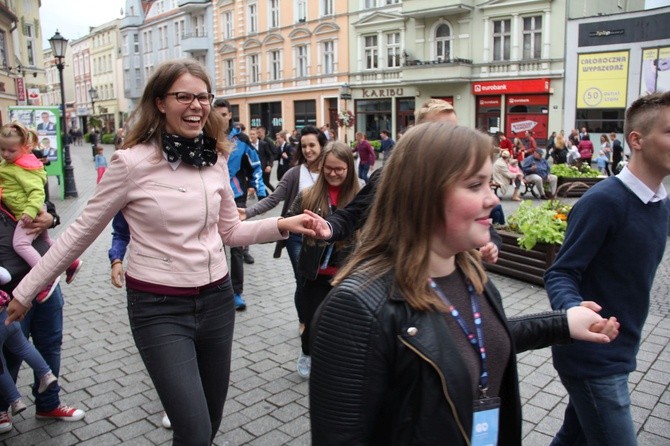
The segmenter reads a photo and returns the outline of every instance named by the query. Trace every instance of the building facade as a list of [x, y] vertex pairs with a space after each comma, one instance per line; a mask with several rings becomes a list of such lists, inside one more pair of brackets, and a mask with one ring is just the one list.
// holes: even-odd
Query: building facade
[[670, 29], [666, 26], [670, 18], [670, 7], [651, 10], [616, 14], [568, 21], [567, 29], [566, 53], [573, 56], [566, 58], [566, 75], [576, 80], [565, 88], [565, 111], [564, 128], [585, 128], [593, 134], [623, 133], [625, 109], [639, 96], [653, 92], [670, 90]]
[[214, 69], [214, 38], [212, 34], [213, 14], [213, 4], [211, 0], [127, 0], [125, 15], [119, 25], [121, 37], [123, 88], [123, 96], [128, 99], [128, 110], [134, 108], [141, 96], [145, 83], [157, 65], [164, 61], [175, 58], [191, 57], [202, 63], [213, 77]]
[[226, 98], [231, 102], [234, 120], [253, 127], [264, 126], [272, 137], [281, 129], [299, 129], [307, 125], [328, 125], [337, 132], [338, 115], [343, 105], [339, 98], [340, 86], [348, 81], [349, 61], [347, 50], [349, 44], [347, 3], [333, 0], [308, 1], [304, 0], [256, 0], [244, 1], [222, 0], [216, 2], [215, 11], [216, 96]]
[[8, 7], [5, 3], [0, 3], [0, 125], [7, 123], [9, 118], [7, 107], [21, 103], [26, 104], [27, 96], [27, 92], [25, 88], [25, 77], [13, 65], [14, 56], [12, 31], [19, 18]]
[[[89, 44], [89, 56], [91, 75], [91, 85], [97, 94], [96, 108], [93, 112], [94, 116], [100, 119], [103, 133], [112, 133], [124, 123], [126, 110], [121, 108], [118, 92], [120, 87], [119, 82], [121, 75], [118, 71], [117, 60], [121, 51], [119, 28], [120, 19], [117, 19], [96, 27], [91, 28], [91, 32], [87, 36]], [[90, 92], [81, 90], [77, 92], [84, 98], [87, 92], [90, 100]]]
[[91, 97], [91, 89], [93, 88], [90, 52], [91, 40], [88, 35], [70, 42], [70, 48], [72, 55], [73, 81], [73, 86], [76, 112], [78, 117], [78, 122], [72, 127], [85, 133], [89, 133], [89, 122], [91, 117], [94, 116], [94, 101], [91, 99], [97, 100], [97, 97]]

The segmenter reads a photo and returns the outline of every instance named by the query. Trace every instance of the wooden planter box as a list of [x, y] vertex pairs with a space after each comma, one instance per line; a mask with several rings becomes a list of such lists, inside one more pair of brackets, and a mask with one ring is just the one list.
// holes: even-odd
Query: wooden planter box
[[544, 286], [543, 276], [545, 272], [553, 262], [560, 246], [551, 244], [538, 243], [532, 250], [528, 251], [518, 245], [517, 241], [519, 235], [508, 231], [498, 230], [503, 242], [499, 252], [498, 261], [494, 264], [484, 263], [485, 267], [488, 271], [539, 285]]
[[565, 177], [558, 177], [557, 186], [557, 196], [562, 197], [580, 197], [593, 185], [604, 179], [604, 177], [587, 178]]

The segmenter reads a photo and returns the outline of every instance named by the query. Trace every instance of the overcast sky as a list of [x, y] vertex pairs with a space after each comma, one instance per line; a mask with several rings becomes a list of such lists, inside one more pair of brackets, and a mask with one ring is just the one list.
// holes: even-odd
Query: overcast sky
[[57, 29], [68, 41], [83, 37], [89, 33], [89, 27], [99, 25], [121, 17], [121, 9], [125, 8], [125, 0], [41, 0], [40, 17], [43, 45], [44, 49], [49, 48], [48, 39], [52, 37]]

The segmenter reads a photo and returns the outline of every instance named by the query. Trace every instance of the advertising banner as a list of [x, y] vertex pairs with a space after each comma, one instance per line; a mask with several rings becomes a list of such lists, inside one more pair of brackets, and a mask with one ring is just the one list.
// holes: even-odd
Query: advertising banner
[[37, 132], [39, 145], [36, 149], [41, 150], [46, 171], [48, 176], [55, 176], [59, 177], [58, 183], [60, 187], [61, 197], [64, 198], [64, 182], [62, 179], [63, 170], [62, 149], [62, 140], [58, 137], [61, 133], [60, 122], [60, 111], [58, 107], [34, 106], [9, 106], [10, 121], [18, 121], [28, 128]]
[[628, 76], [629, 55], [628, 51], [578, 54], [578, 63], [577, 102], [577, 108], [626, 108], [626, 103]]
[[643, 49], [642, 58], [641, 82], [640, 89], [640, 95], [650, 94], [657, 91], [662, 92], [670, 90], [670, 47], [660, 47], [660, 48]]

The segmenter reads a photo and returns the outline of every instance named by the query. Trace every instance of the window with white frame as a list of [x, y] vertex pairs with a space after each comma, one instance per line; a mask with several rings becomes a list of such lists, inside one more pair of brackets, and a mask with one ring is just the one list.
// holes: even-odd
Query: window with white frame
[[365, 69], [378, 69], [378, 39], [376, 35], [372, 35], [370, 36], [364, 36], [364, 49], [365, 65]]
[[397, 4], [401, 3], [400, 2], [400, 0], [385, 0], [386, 5]]
[[537, 59], [541, 58], [542, 40], [542, 16], [523, 17], [523, 59]]
[[159, 43], [160, 49], [167, 49], [168, 47], [168, 29], [167, 24], [163, 26], [159, 27]]
[[235, 79], [235, 59], [226, 59], [224, 61], [225, 83], [225, 87], [233, 87]]
[[296, 21], [301, 22], [305, 22], [307, 19], [307, 0], [296, 0], [295, 3], [295, 7]]
[[226, 11], [222, 13], [222, 18], [223, 38], [228, 39], [233, 38], [234, 22], [233, 24], [233, 11]]
[[365, 0], [364, 5], [365, 9], [369, 9], [374, 8], [377, 6], [377, 0]]
[[145, 31], [144, 35], [145, 39], [145, 53], [149, 53], [153, 52], [153, 34], [151, 30], [147, 30], [149, 31]]
[[493, 61], [503, 61], [510, 60], [511, 30], [511, 19], [505, 19], [503, 20], [497, 20], [493, 21]]
[[25, 24], [23, 28], [24, 28], [24, 33], [26, 45], [27, 61], [29, 66], [35, 66], [36, 62], [35, 55], [35, 44], [34, 40], [35, 32], [33, 24]]
[[296, 61], [296, 77], [303, 78], [308, 76], [308, 49], [307, 45], [299, 45], [295, 47]]
[[174, 22], [175, 44], [176, 45], [180, 45], [183, 38], [184, 36], [185, 22], [183, 19]]
[[334, 0], [321, 0], [320, 3], [320, 16], [330, 16], [334, 14], [333, 1]]
[[133, 50], [134, 54], [139, 54], [140, 52], [139, 38], [139, 34], [133, 34]]
[[272, 50], [268, 52], [269, 65], [270, 69], [270, 79], [275, 81], [282, 79], [282, 71], [281, 50]]
[[204, 14], [200, 14], [193, 17], [193, 25], [194, 33], [195, 37], [206, 37], [206, 31], [205, 18]]
[[452, 39], [450, 27], [445, 23], [441, 23], [437, 28], [435, 32], [435, 55], [436, 59], [447, 60], [451, 59], [451, 41]]
[[255, 54], [249, 56], [249, 62], [248, 60], [249, 70], [249, 83], [260, 83], [260, 76], [259, 55]]
[[331, 40], [322, 42], [322, 59], [323, 57], [322, 70], [323, 74], [333, 74], [335, 71], [335, 57], [334, 42]]
[[126, 34], [126, 35], [123, 36], [123, 55], [128, 57], [130, 49], [129, 39], [130, 41], [130, 36]]
[[400, 32], [395, 32], [393, 33], [388, 33], [385, 35], [386, 39], [386, 45], [387, 61], [386, 66], [389, 68], [393, 68], [400, 67]]
[[7, 68], [8, 66], [7, 52], [6, 39], [6, 33], [4, 30], [0, 30], [0, 66]]
[[257, 5], [254, 3], [247, 5], [247, 29], [249, 33], [258, 33], [258, 26]]
[[279, 16], [279, 0], [268, 0], [269, 4], [269, 28], [278, 28], [280, 23]]

